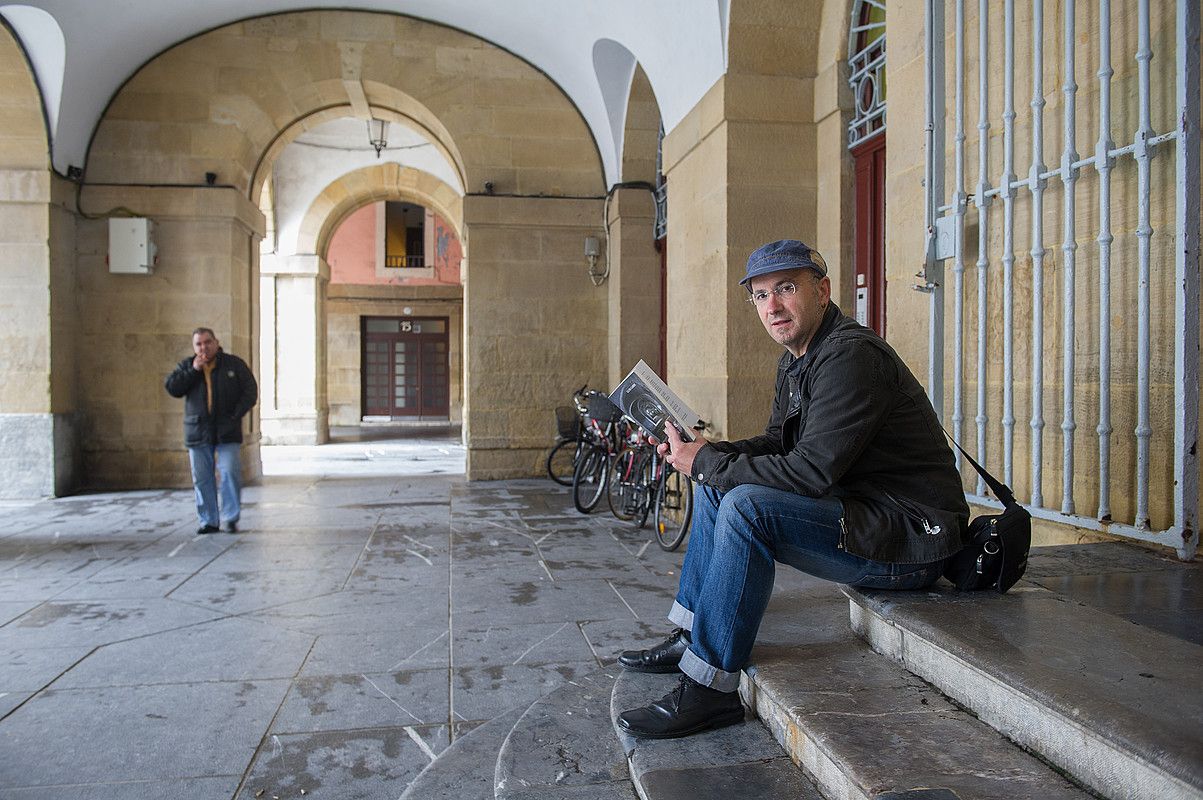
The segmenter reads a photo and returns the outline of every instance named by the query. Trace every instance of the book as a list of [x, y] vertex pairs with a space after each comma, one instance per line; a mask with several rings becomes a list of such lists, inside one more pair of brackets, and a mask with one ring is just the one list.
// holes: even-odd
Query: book
[[666, 419], [674, 422], [682, 438], [687, 442], [695, 439], [694, 427], [702, 424], [700, 417], [675, 393], [656, 374], [644, 361], [640, 360], [610, 395], [610, 400], [631, 419], [662, 442], [667, 441], [665, 430]]

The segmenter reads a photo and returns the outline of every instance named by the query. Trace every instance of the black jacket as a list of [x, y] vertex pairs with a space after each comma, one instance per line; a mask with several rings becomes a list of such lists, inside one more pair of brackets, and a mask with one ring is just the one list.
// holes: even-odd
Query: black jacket
[[930, 563], [953, 554], [962, 547], [969, 511], [951, 450], [926, 393], [895, 351], [874, 333], [845, 316], [832, 302], [806, 353], [795, 360], [787, 351], [779, 362], [774, 403], [765, 434], [736, 442], [713, 442], [699, 450], [693, 465], [694, 479], [725, 492], [743, 483], [767, 486], [814, 497], [832, 495], [842, 500], [845, 508], [841, 546], [849, 553], [873, 560], [896, 563]]
[[213, 411], [208, 410], [206, 384], [203, 373], [192, 366], [193, 357], [184, 358], [165, 380], [165, 388], [172, 396], [185, 398], [184, 433], [186, 446], [193, 447], [211, 444], [242, 443], [242, 417], [257, 403], [258, 391], [257, 384], [247, 364], [238, 357], [219, 350], [215, 360], [215, 366], [211, 374]]

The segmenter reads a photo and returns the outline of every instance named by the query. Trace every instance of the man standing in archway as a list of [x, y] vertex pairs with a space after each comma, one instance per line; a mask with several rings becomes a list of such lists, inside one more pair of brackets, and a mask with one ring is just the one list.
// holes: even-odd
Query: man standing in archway
[[[240, 517], [242, 418], [258, 401], [258, 386], [250, 370], [243, 359], [223, 351], [212, 329], [200, 326], [192, 334], [193, 356], [182, 360], [166, 378], [165, 387], [171, 396], [185, 398], [184, 435], [189, 454], [199, 523], [198, 534], [216, 533], [223, 523], [229, 532], [236, 532]], [[220, 473], [220, 517], [215, 470]]]

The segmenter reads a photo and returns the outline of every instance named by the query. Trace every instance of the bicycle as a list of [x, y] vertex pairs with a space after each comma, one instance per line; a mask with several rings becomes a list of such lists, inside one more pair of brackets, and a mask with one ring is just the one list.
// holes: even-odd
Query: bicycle
[[584, 393], [587, 385], [582, 385], [573, 395], [573, 406], [560, 406], [555, 408], [557, 431], [557, 437], [545, 460], [545, 468], [550, 478], [559, 485], [571, 486], [576, 465], [581, 455], [585, 442], [583, 435]]
[[693, 499], [692, 482], [688, 476], [677, 471], [661, 457], [643, 429], [637, 427], [627, 445], [614, 460], [610, 470], [607, 494], [612, 512], [619, 520], [632, 521], [641, 529], [654, 509], [654, 524], [658, 545], [666, 551], [675, 550], [683, 541], [691, 524]]
[[589, 391], [583, 396], [583, 445], [573, 473], [573, 504], [580, 513], [589, 513], [595, 508], [606, 488], [610, 462], [617, 452], [620, 440], [619, 423], [622, 419], [622, 412], [610, 402], [607, 396], [599, 392]]

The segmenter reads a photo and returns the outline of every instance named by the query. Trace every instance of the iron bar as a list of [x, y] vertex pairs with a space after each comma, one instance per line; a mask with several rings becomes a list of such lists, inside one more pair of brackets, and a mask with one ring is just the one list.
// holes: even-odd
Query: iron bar
[[1043, 0], [1032, 0], [1032, 133], [1032, 160], [1027, 184], [1032, 196], [1032, 245], [1030, 253], [1032, 260], [1032, 334], [1031, 421], [1031, 477], [1030, 504], [1039, 507], [1043, 505], [1042, 482], [1043, 386], [1043, 264], [1045, 252], [1043, 241], [1043, 194], [1045, 183], [1041, 176], [1045, 169], [1043, 161], [1043, 111], [1045, 104], [1043, 93]]
[[1014, 218], [1015, 179], [1014, 168], [1014, 122], [1016, 115], [1014, 104], [1014, 0], [1006, 0], [1004, 10], [1004, 100], [1003, 123], [1003, 166], [998, 189], [1003, 201], [1003, 370], [1003, 465], [1004, 481], [1008, 486], [1013, 484], [1014, 405], [1014, 378], [1013, 365], [1014, 335], [1013, 323]]
[[1074, 410], [1075, 325], [1076, 229], [1075, 223], [1077, 170], [1072, 167], [1078, 156], [1075, 147], [1076, 125], [1075, 37], [1075, 20], [1076, 4], [1071, 0], [1065, 0], [1063, 22], [1063, 65], [1064, 73], [1063, 96], [1063, 149], [1062, 153], [1063, 215], [1062, 271], [1063, 275], [1062, 394], [1062, 513], [1074, 514], [1074, 433], [1076, 426]]
[[1175, 319], [1176, 329], [1174, 348], [1176, 382], [1174, 424], [1174, 532], [1180, 559], [1192, 560], [1199, 542], [1198, 518], [1199, 478], [1197, 457], [1199, 395], [1200, 235], [1199, 231], [1201, 170], [1200, 159], [1200, 0], [1179, 0], [1177, 7], [1176, 99], [1178, 111], [1176, 161]]
[[1134, 156], [1138, 167], [1138, 223], [1136, 232], [1138, 249], [1138, 286], [1137, 421], [1135, 433], [1137, 441], [1134, 525], [1139, 529], [1148, 529], [1149, 449], [1152, 432], [1150, 416], [1150, 248], [1153, 231], [1150, 220], [1150, 166], [1151, 152], [1146, 143], [1152, 134], [1150, 104], [1150, 65], [1152, 58], [1149, 24], [1149, 0], [1140, 0], [1138, 11], [1138, 49], [1135, 57], [1138, 65], [1139, 122], [1135, 140]]
[[1111, 80], [1112, 74], [1110, 40], [1111, 28], [1110, 0], [1099, 0], [1099, 68], [1097, 74], [1099, 81], [1099, 133], [1094, 164], [1099, 176], [1099, 233], [1097, 239], [1099, 247], [1099, 406], [1097, 427], [1099, 460], [1098, 465], [1098, 506], [1096, 516], [1101, 520], [1111, 519], [1110, 498], [1110, 435], [1113, 431], [1111, 420], [1111, 333], [1110, 314], [1111, 296], [1110, 285], [1112, 233], [1110, 216], [1111, 202], [1111, 177], [1112, 161], [1109, 155], [1114, 146], [1111, 137]]
[[[965, 217], [966, 211], [965, 172], [964, 67], [965, 63], [964, 44], [964, 0], [956, 0], [955, 7], [956, 64], [955, 69], [955, 122], [954, 145], [955, 173], [954, 215], [955, 221], [954, 278], [954, 369], [953, 436], [959, 443], [963, 438], [964, 344], [964, 275]], [[962, 463], [959, 454], [955, 454], [958, 466]]]

